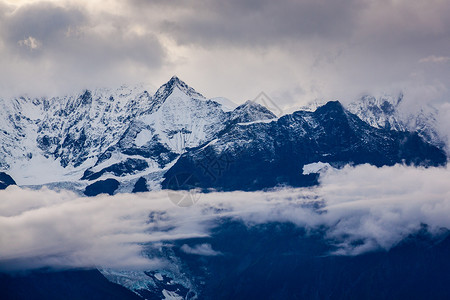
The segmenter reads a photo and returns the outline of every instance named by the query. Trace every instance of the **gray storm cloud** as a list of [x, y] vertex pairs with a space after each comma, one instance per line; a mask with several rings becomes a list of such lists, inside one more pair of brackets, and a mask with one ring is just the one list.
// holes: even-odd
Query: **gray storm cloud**
[[142, 81], [155, 85], [163, 83], [175, 73], [208, 96], [225, 96], [238, 103], [254, 98], [263, 89], [283, 108], [296, 107], [315, 99], [350, 101], [364, 93], [405, 92], [405, 102], [448, 104], [450, 95], [448, 79], [450, 75], [450, 6], [447, 1], [393, 0], [372, 1], [338, 0], [225, 1], [199, 0], [189, 1], [153, 1], [135, 0], [106, 2], [91, 0], [35, 1], [31, 3], [12, 5], [0, 0], [0, 95], [16, 95], [26, 93], [37, 96], [53, 93], [62, 94], [83, 88], [101, 87]]
[[85, 3], [74, 1], [48, 2], [42, 1], [16, 7], [4, 6], [0, 11], [0, 46], [0, 66], [2, 70], [1, 96], [15, 96], [27, 93], [33, 96], [47, 96], [62, 95], [83, 89], [119, 85], [123, 83], [140, 83], [148, 72], [160, 68], [165, 58], [165, 50], [153, 32], [140, 32], [134, 28], [135, 24], [125, 16], [91, 9]]
[[[321, 187], [307, 189], [281, 189], [268, 192], [235, 192], [202, 194], [196, 205], [185, 208], [175, 206], [170, 200], [166, 191], [152, 192], [137, 194], [102, 195], [92, 198], [80, 197], [68, 191], [32, 190], [10, 187], [0, 193], [0, 269], [9, 270], [36, 268], [46, 266], [57, 267], [95, 267], [125, 269], [150, 269], [164, 267], [164, 259], [142, 255], [142, 245], [159, 245], [173, 240], [208, 236], [218, 218], [229, 218], [242, 221], [249, 226], [271, 222], [288, 222], [310, 229], [315, 229], [323, 226], [327, 228], [326, 238], [337, 247], [336, 255], [356, 255], [369, 251], [390, 249], [407, 236], [416, 233], [425, 223], [432, 234], [441, 234], [444, 228], [450, 229], [450, 169], [446, 168], [416, 168], [399, 165], [379, 168], [367, 165], [336, 170], [331, 169], [321, 175]], [[220, 255], [220, 249], [212, 249], [210, 244], [205, 243], [192, 247], [184, 245], [183, 252], [200, 255]]]

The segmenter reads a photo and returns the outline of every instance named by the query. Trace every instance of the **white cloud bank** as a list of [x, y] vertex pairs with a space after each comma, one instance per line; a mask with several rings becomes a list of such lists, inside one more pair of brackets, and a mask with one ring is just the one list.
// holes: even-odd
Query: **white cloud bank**
[[[142, 255], [141, 244], [185, 238], [207, 236], [217, 217], [227, 217], [244, 221], [248, 226], [274, 221], [289, 222], [312, 229], [324, 225], [328, 227], [327, 237], [339, 246], [338, 254], [354, 255], [377, 249], [389, 249], [406, 237], [420, 229], [422, 224], [427, 224], [432, 233], [439, 233], [442, 228], [450, 228], [450, 169], [446, 168], [415, 168], [398, 165], [391, 167], [378, 168], [366, 165], [335, 170], [331, 169], [321, 175], [321, 187], [309, 189], [284, 189], [267, 192], [236, 192], [203, 194], [196, 205], [185, 208], [175, 206], [169, 199], [165, 191], [136, 194], [103, 195], [92, 198], [81, 197], [66, 191], [57, 192], [46, 189], [35, 191], [12, 187], [0, 192], [0, 269], [26, 269], [46, 266], [59, 267], [96, 267], [127, 269], [148, 269], [161, 267], [164, 261]], [[220, 250], [200, 245], [181, 250], [200, 255], [218, 254]], [[319, 201], [319, 206], [310, 205]]]

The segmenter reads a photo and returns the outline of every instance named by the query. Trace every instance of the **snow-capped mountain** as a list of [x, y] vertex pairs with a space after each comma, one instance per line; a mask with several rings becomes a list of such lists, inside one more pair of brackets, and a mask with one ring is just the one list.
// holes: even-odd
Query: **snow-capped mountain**
[[[224, 128], [228, 114], [221, 109], [221, 105], [205, 98], [174, 76], [170, 81], [158, 89], [152, 100], [154, 104], [152, 108], [134, 117], [116, 143], [107, 148], [105, 152], [100, 155], [94, 166], [86, 170], [82, 178], [88, 180], [96, 180], [106, 174], [111, 178], [111, 174], [116, 180], [134, 182], [141, 177], [152, 184], [157, 183], [164, 170], [183, 153], [189, 148], [196, 147], [212, 139], [218, 132]], [[132, 185], [128, 185], [128, 191], [131, 191]], [[121, 187], [126, 189], [126, 184]]]
[[[1, 168], [8, 172], [21, 185], [36, 185], [59, 181], [74, 181], [80, 178], [84, 169], [95, 162], [97, 157], [115, 142], [126, 130], [130, 121], [138, 114], [149, 109], [151, 105], [149, 93], [136, 87], [132, 88], [122, 87], [116, 90], [105, 90], [85, 91], [80, 94], [71, 96], [46, 99], [35, 99], [22, 97], [8, 101], [1, 100], [2, 110], [1, 132], [2, 146], [0, 160]], [[53, 172], [42, 172], [50, 167]]]
[[414, 119], [402, 118], [397, 108], [401, 102], [402, 96], [395, 99], [365, 97], [345, 110], [339, 102], [330, 102], [313, 110], [303, 110], [278, 118], [268, 109], [252, 101], [248, 101], [238, 106], [222, 98], [208, 99], [175, 76], [152, 94], [141, 86], [131, 87], [123, 86], [116, 90], [100, 89], [65, 97], [35, 99], [23, 97], [1, 102], [2, 109], [0, 161], [0, 170], [21, 185], [66, 188], [94, 196], [99, 193], [134, 192], [180, 187], [170, 185], [170, 177], [182, 173], [194, 174], [199, 181], [194, 186], [230, 189], [253, 189], [270, 187], [281, 184], [298, 186], [314, 184], [318, 174], [301, 175], [304, 164], [323, 162], [338, 166], [350, 163], [369, 163], [377, 165], [390, 165], [403, 161], [413, 164], [439, 165], [445, 163], [446, 159], [442, 151], [424, 142], [418, 136], [406, 132], [412, 128], [432, 143], [437, 139], [429, 124], [430, 116], [423, 113]]
[[246, 123], [238, 123], [222, 135], [205, 146], [185, 153], [165, 175], [164, 187], [173, 189], [186, 187], [173, 185], [171, 179], [187, 172], [191, 173], [191, 182], [185, 182], [189, 187], [214, 188], [224, 190], [256, 190], [280, 185], [297, 186], [307, 186], [317, 183], [317, 174], [302, 175], [302, 170], [305, 165], [319, 161], [337, 167], [350, 163], [357, 164], [369, 163], [377, 166], [390, 165], [402, 162], [415, 165], [443, 165], [447, 161], [445, 153], [436, 147], [423, 141], [416, 133], [380, 129], [370, 126], [355, 115], [346, 110], [339, 102], [335, 101], [320, 107], [313, 112], [301, 111], [276, 119]]
[[400, 120], [401, 118], [398, 108], [403, 99], [403, 94], [399, 94], [398, 97], [393, 97], [386, 95], [377, 98], [372, 96], [366, 95], [348, 105], [348, 110], [359, 116], [364, 121], [374, 127], [386, 129], [390, 130], [405, 131], [407, 130], [406, 125]]
[[426, 141], [441, 148], [444, 148], [444, 143], [437, 130], [437, 120], [436, 122], [437, 110], [433, 107], [428, 105], [419, 108], [417, 112], [408, 112], [404, 104], [404, 96], [401, 92], [398, 96], [386, 95], [377, 97], [366, 95], [348, 105], [347, 109], [372, 126], [378, 128], [401, 131], [409, 131], [416, 132]]
[[[121, 191], [132, 191], [135, 183], [140, 179], [141, 185], [149, 184], [151, 189], [157, 189], [163, 174], [186, 149], [196, 147], [211, 140], [221, 131], [234, 122], [247, 122], [275, 117], [268, 110], [257, 104], [249, 103], [236, 107], [233, 103], [222, 98], [217, 98], [218, 102], [206, 98], [175, 76], [152, 95], [142, 87], [122, 87], [116, 90], [101, 89], [92, 91], [87, 90], [77, 95], [47, 99], [19, 98], [1, 102], [2, 108], [1, 114], [4, 121], [0, 124], [2, 144], [0, 160], [0, 169], [12, 176], [19, 185], [55, 185], [81, 190], [96, 180], [114, 180], [121, 183]], [[53, 172], [42, 172], [49, 168]]]

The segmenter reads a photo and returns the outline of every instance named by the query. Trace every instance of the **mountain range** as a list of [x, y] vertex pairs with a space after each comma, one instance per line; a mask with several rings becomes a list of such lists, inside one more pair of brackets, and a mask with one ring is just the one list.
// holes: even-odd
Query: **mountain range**
[[[317, 183], [317, 173], [302, 174], [303, 166], [316, 162], [328, 163], [333, 167], [367, 163], [379, 166], [400, 163], [428, 166], [444, 165], [447, 160], [441, 140], [433, 128], [433, 116], [423, 114], [415, 119], [415, 127], [401, 119], [397, 108], [403, 96], [394, 101], [366, 96], [345, 108], [337, 101], [326, 103], [313, 111], [301, 110], [278, 118], [267, 108], [250, 100], [238, 106], [223, 98], [208, 99], [175, 76], [152, 94], [141, 86], [131, 87], [123, 86], [114, 90], [109, 89], [87, 90], [73, 96], [46, 98], [21, 97], [1, 101], [0, 140], [0, 188], [16, 183], [21, 186], [60, 188], [70, 189], [91, 196], [101, 193], [138, 192], [168, 188], [172, 189], [211, 188], [222, 190], [254, 190], [286, 185], [293, 186], [309, 186]], [[51, 172], [41, 171], [51, 168]]]

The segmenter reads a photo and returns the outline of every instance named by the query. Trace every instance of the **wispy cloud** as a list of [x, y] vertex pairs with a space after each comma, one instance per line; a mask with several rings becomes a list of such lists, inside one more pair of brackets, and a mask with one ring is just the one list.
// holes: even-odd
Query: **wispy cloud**
[[195, 245], [192, 247], [186, 244], [183, 244], [180, 249], [186, 253], [189, 254], [199, 255], [208, 256], [216, 256], [221, 254], [220, 252], [213, 250], [211, 244], [203, 243], [204, 244]]
[[18, 43], [20, 46], [24, 46], [29, 48], [30, 50], [34, 50], [40, 48], [42, 45], [42, 43], [38, 40], [31, 36], [28, 37], [28, 38], [18, 41]]
[[425, 57], [419, 60], [420, 63], [446, 63], [450, 62], [450, 57], [448, 56], [440, 56], [430, 55], [432, 56]]

